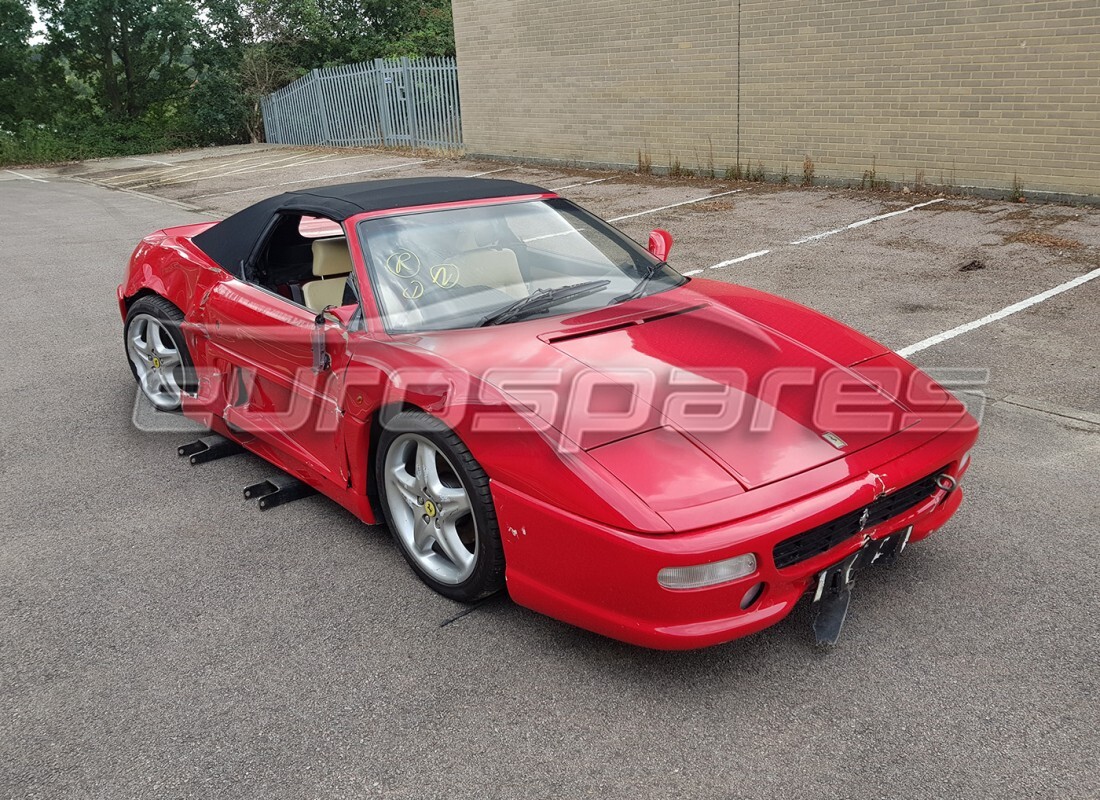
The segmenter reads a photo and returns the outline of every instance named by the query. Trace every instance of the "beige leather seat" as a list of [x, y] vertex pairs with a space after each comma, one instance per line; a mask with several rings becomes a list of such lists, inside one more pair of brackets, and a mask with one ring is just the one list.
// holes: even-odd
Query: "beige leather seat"
[[327, 306], [342, 306], [346, 280], [353, 268], [346, 237], [316, 239], [312, 244], [312, 273], [317, 279], [302, 285], [303, 298], [306, 306], [313, 311], [320, 311]]
[[458, 236], [456, 245], [464, 251], [453, 256], [449, 261], [457, 267], [459, 272], [458, 284], [465, 287], [478, 286], [486, 286], [496, 289], [516, 298], [526, 297], [529, 293], [520, 270], [515, 252], [508, 248], [495, 249], [479, 246], [475, 231], [468, 229]]

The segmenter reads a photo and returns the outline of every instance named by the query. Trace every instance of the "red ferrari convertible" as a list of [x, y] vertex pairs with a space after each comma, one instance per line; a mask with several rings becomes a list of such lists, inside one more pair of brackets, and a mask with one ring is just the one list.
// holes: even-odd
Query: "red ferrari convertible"
[[944, 524], [958, 508], [977, 424], [957, 399], [891, 350], [808, 308], [746, 287], [681, 276], [666, 263], [672, 237], [655, 229], [645, 249], [601, 219], [543, 188], [497, 179], [429, 178], [368, 182], [291, 192], [259, 202], [224, 220], [157, 231], [139, 243], [118, 293], [127, 358], [144, 396], [160, 411], [180, 410], [216, 434], [180, 449], [195, 461], [245, 448], [286, 473], [245, 491], [266, 507], [318, 490], [367, 523], [385, 522], [413, 570], [429, 587], [467, 603], [503, 589], [519, 604], [607, 636], [654, 648], [694, 648], [724, 642], [775, 624], [805, 595], [814, 604], [818, 643], [837, 641], [855, 574], [877, 562], [887, 563]]

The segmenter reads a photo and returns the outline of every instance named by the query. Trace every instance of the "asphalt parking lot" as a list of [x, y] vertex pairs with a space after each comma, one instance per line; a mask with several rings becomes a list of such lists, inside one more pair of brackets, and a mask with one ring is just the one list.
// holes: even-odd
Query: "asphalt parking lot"
[[[379, 152], [253, 146], [0, 172], [0, 241], [4, 243], [7, 291], [0, 309], [3, 429], [0, 453], [0, 798], [233, 797], [468, 797], [1095, 798], [1099, 793], [1100, 585], [1093, 559], [1100, 515], [1100, 279], [1074, 282], [1100, 269], [1100, 209], [903, 194], [684, 181]], [[557, 188], [643, 242], [650, 227], [666, 227], [675, 237], [673, 267], [790, 296], [865, 331], [927, 368], [963, 370], [984, 398], [982, 432], [960, 512], [946, 528], [908, 552], [896, 568], [862, 576], [839, 648], [825, 654], [813, 648], [806, 607], [769, 630], [715, 649], [684, 653], [647, 652], [565, 626], [496, 598], [471, 612], [427, 590], [409, 571], [383, 528], [366, 526], [317, 496], [262, 514], [239, 491], [272, 471], [248, 455], [191, 468], [174, 455], [186, 433], [151, 433], [133, 424], [135, 389], [123, 356], [114, 292], [135, 242], [157, 228], [222, 216], [284, 189], [381, 177], [485, 174]], [[1023, 301], [1031, 304], [969, 330], [959, 329]]]

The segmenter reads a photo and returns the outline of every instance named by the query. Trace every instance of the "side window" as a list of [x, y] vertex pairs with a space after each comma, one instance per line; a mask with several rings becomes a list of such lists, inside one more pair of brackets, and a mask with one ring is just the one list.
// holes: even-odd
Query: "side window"
[[354, 286], [348, 287], [348, 280], [353, 271], [346, 240], [341, 226], [333, 220], [299, 213], [281, 213], [261, 248], [250, 275], [251, 282], [290, 301], [316, 311], [330, 305], [338, 306], [355, 302]]
[[311, 242], [299, 233], [301, 214], [279, 214], [259, 252], [250, 274], [251, 282], [275, 292], [289, 297], [283, 289], [308, 279], [312, 265]]

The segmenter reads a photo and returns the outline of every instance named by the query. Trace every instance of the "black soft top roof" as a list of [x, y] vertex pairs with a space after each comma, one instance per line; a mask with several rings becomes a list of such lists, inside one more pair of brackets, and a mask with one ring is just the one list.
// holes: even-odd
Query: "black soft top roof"
[[344, 184], [293, 191], [263, 200], [225, 219], [194, 237], [192, 241], [222, 268], [239, 277], [242, 265], [252, 254], [257, 241], [264, 233], [275, 215], [284, 211], [299, 212], [328, 218], [340, 222], [359, 213], [433, 204], [497, 198], [546, 193], [543, 188], [514, 181], [470, 178], [439, 177], [379, 180]]

